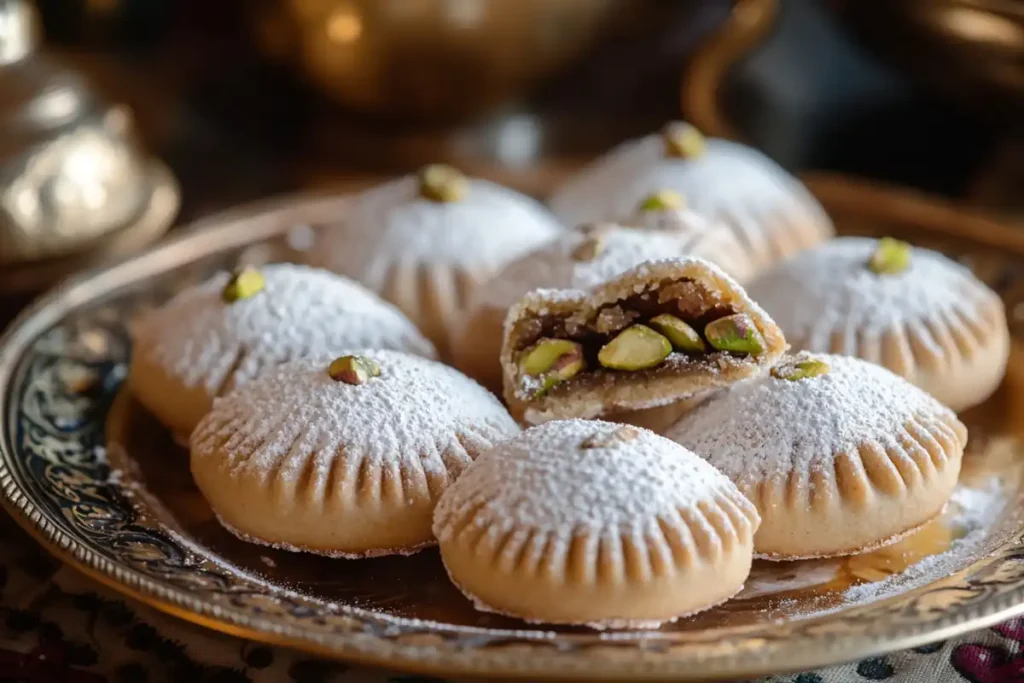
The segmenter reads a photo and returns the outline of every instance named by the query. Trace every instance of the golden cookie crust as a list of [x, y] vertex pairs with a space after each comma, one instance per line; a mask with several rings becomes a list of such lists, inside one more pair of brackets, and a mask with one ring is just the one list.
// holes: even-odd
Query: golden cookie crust
[[886, 367], [931, 394], [958, 412], [983, 402], [996, 390], [1005, 373], [1010, 343], [1005, 310], [1000, 297], [965, 268], [938, 253], [914, 247], [907, 270], [898, 274], [874, 274], [866, 266], [879, 241], [865, 238], [841, 238], [804, 253], [753, 281], [748, 289], [781, 326], [794, 349], [853, 355]]
[[342, 221], [326, 230], [323, 259], [326, 267], [357, 280], [402, 310], [437, 347], [443, 360], [448, 358], [449, 337], [477, 288], [497, 273], [505, 263], [561, 234], [563, 227], [542, 204], [520, 193], [482, 179], [467, 180], [465, 196], [453, 201], [433, 201], [421, 196], [417, 176], [407, 176], [378, 185], [353, 197]]
[[399, 350], [431, 358], [436, 354], [433, 345], [396, 309], [355, 282], [323, 270], [290, 264], [275, 264], [260, 268], [265, 288], [248, 298], [226, 303], [221, 294], [230, 277], [225, 271], [198, 285], [183, 290], [158, 309], [148, 312], [132, 324], [133, 350], [128, 384], [139, 401], [183, 443], [215, 399], [277, 365], [305, 357], [333, 358], [338, 349], [367, 347]]
[[725, 224], [733, 232], [752, 271], [760, 271], [797, 253], [831, 238], [835, 229], [820, 204], [799, 181], [762, 153], [748, 146], [722, 139], [709, 138], [705, 141], [703, 153], [691, 158], [675, 158], [668, 155], [661, 133], [653, 133], [644, 137], [624, 142], [591, 163], [567, 181], [553, 193], [549, 203], [556, 215], [566, 224], [574, 225], [582, 222], [619, 219], [630, 214], [643, 197], [662, 189], [674, 190], [686, 198], [688, 206], [708, 219]]
[[728, 388], [685, 416], [665, 435], [699, 454], [728, 476], [757, 507], [763, 520], [754, 542], [757, 557], [786, 560], [854, 554], [892, 543], [940, 514], [957, 482], [968, 431], [955, 414], [932, 397], [883, 368], [858, 359], [840, 356], [798, 354], [795, 358], [821, 358], [832, 367], [826, 375], [792, 381], [768, 376]]
[[225, 527], [246, 541], [343, 558], [410, 553], [432, 543], [431, 516], [436, 501], [477, 455], [520, 430], [494, 396], [465, 376], [439, 363], [398, 352], [366, 350], [353, 353], [376, 361], [381, 373], [356, 386], [330, 377], [325, 362], [304, 360], [283, 365], [216, 401], [213, 410], [201, 421], [191, 437], [191, 469], [197, 485]]
[[434, 529], [445, 565], [454, 583], [482, 609], [547, 623], [583, 624], [596, 628], [648, 628], [711, 607], [738, 593], [750, 570], [753, 534], [759, 522], [755, 509], [729, 481], [695, 455], [644, 429], [598, 421], [553, 421], [531, 429], [484, 454], [444, 495], [435, 512]]

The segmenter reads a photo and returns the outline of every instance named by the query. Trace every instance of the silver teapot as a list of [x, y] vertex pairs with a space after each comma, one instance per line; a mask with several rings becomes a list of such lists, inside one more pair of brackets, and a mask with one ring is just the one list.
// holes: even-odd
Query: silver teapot
[[0, 271], [15, 264], [62, 256], [83, 248], [135, 221], [146, 211], [151, 189], [145, 161], [134, 139], [130, 111], [105, 104], [79, 75], [38, 51], [38, 23], [32, 6], [23, 0], [0, 0], [0, 201]]

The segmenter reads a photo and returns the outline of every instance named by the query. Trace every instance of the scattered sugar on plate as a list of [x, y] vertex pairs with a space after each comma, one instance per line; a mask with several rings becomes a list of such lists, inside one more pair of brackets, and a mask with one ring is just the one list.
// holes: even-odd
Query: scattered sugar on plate
[[958, 487], [949, 502], [956, 512], [945, 522], [966, 532], [963, 536], [954, 540], [946, 551], [926, 557], [900, 572], [881, 581], [856, 585], [846, 590], [843, 595], [845, 606], [876, 600], [911, 590], [940, 577], [948, 577], [963, 569], [982, 556], [982, 544], [988, 537], [986, 530], [996, 523], [1008, 502], [998, 479], [993, 477], [980, 488]]

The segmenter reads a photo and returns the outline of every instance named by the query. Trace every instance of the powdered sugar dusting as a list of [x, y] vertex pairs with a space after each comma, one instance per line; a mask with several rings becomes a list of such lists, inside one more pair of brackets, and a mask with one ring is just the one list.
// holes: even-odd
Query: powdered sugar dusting
[[[936, 252], [921, 248], [913, 248], [909, 266], [903, 273], [878, 275], [866, 267], [879, 242], [873, 238], [847, 237], [833, 240], [796, 256], [750, 283], [747, 290], [772, 315], [794, 347], [817, 351], [830, 350], [833, 332], [843, 332], [849, 345], [855, 344], [858, 338], [875, 342], [885, 333], [907, 325], [936, 320], [977, 319], [979, 303], [994, 300], [996, 296], [967, 269]], [[925, 344], [937, 344], [925, 329], [917, 327], [916, 335]]]
[[896, 444], [906, 422], [915, 417], [952, 418], [953, 413], [929, 395], [882, 367], [854, 358], [831, 355], [822, 355], [832, 368], [826, 375], [794, 381], [778, 379], [768, 375], [732, 386], [709, 399], [670, 428], [665, 435], [699, 454], [734, 481], [756, 483], [772, 475], [820, 468], [831, 470], [836, 454], [851, 451], [869, 439], [887, 446]]
[[456, 518], [465, 507], [480, 504], [490, 520], [507, 531], [523, 528], [547, 533], [566, 542], [581, 529], [596, 533], [609, 532], [635, 536], [656, 524], [657, 516], [675, 519], [677, 509], [695, 509], [699, 503], [710, 501], [717, 492], [738, 492], [730, 481], [691, 452], [647, 430], [599, 421], [569, 420], [549, 422], [532, 428], [482, 455], [443, 496], [435, 512], [435, 533], [442, 542], [451, 529], [445, 520]]
[[465, 198], [454, 202], [434, 202], [419, 197], [417, 178], [409, 176], [380, 185], [355, 197], [343, 223], [326, 232], [326, 256], [332, 269], [355, 278], [378, 292], [384, 284], [392, 268], [401, 263], [417, 263], [453, 266], [480, 276], [488, 276], [509, 260], [555, 237], [563, 231], [561, 224], [538, 202], [512, 190], [484, 180], [472, 180]]
[[995, 524], [1007, 505], [1007, 499], [998, 479], [994, 478], [981, 488], [958, 487], [954, 492], [949, 503], [952, 509], [947, 524], [960, 530], [963, 535], [953, 541], [944, 552], [928, 556], [897, 573], [881, 581], [855, 585], [843, 593], [845, 605], [867, 602], [905, 592], [942, 577], [950, 576], [975, 560], [988, 536], [989, 528]]
[[223, 301], [220, 294], [230, 275], [221, 273], [199, 285], [180, 292], [164, 306], [143, 316], [132, 329], [136, 353], [144, 353], [187, 386], [203, 386], [212, 394], [221, 386], [240, 386], [266, 368], [303, 357], [330, 358], [343, 348], [370, 348], [395, 349], [430, 357], [436, 355], [433, 347], [397, 309], [351, 280], [314, 268], [288, 264], [263, 266], [264, 289], [251, 297], [230, 304]]
[[308, 359], [286, 364], [258, 378], [232, 394], [216, 400], [212, 412], [201, 421], [192, 436], [192, 459], [228, 456], [234, 461], [233, 471], [275, 472], [276, 476], [292, 482], [310, 467], [310, 452], [320, 453], [312, 464], [312, 487], [322, 491], [337, 456], [347, 458], [347, 466], [356, 467], [364, 461], [397, 465], [425, 476], [455, 474], [467, 463], [448, 463], [441, 457], [445, 447], [455, 439], [464, 439], [482, 450], [520, 431], [503, 406], [486, 390], [453, 369], [436, 362], [394, 351], [359, 351], [379, 363], [381, 374], [358, 386], [331, 379], [325, 363]]
[[784, 213], [789, 223], [808, 225], [819, 241], [833, 234], [831, 223], [818, 203], [802, 185], [766, 156], [749, 147], [722, 139], [707, 139], [704, 155], [690, 159], [666, 158], [661, 135], [653, 134], [642, 138], [625, 142], [593, 162], [556, 191], [550, 202], [553, 210], [566, 224], [617, 219], [631, 215], [638, 203], [651, 192], [666, 188], [681, 193], [690, 209], [713, 220], [725, 220], [751, 250], [769, 250], [764, 233], [776, 227], [772, 219]]
[[[701, 228], [696, 230], [664, 231], [608, 224], [603, 224], [587, 232], [572, 231], [510, 263], [480, 290], [472, 305], [484, 305], [496, 308], [507, 308], [531, 291], [537, 289], [589, 289], [604, 282], [645, 261], [678, 256], [714, 257], [727, 256], [720, 247], [721, 240], [714, 229]], [[587, 235], [598, 236], [603, 247], [593, 259], [581, 261], [573, 256], [577, 248], [591, 237]], [[727, 261], [722, 267], [729, 270]]]

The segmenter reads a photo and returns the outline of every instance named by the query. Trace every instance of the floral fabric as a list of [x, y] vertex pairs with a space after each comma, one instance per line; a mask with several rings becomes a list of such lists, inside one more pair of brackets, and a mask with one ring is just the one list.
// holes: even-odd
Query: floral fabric
[[[438, 679], [363, 668], [316, 659], [299, 653], [245, 641], [198, 627], [129, 601], [56, 562], [5, 517], [0, 517], [0, 683], [353, 683], [429, 683]], [[942, 683], [950, 680], [977, 683], [1024, 682], [1024, 618], [958, 640], [925, 646], [913, 650], [816, 671], [764, 678], [762, 683], [839, 683], [886, 680], [892, 683]]]

